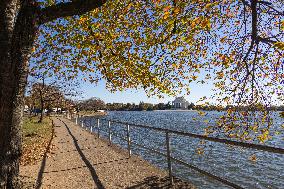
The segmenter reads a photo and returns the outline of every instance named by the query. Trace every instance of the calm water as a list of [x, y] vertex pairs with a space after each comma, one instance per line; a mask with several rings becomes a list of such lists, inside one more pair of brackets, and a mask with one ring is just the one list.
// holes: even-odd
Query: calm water
[[[171, 140], [172, 156], [177, 157], [191, 164], [199, 167], [209, 172], [227, 179], [246, 188], [284, 188], [284, 155], [268, 153], [260, 151], [248, 150], [237, 147], [231, 147], [226, 145], [213, 142], [208, 142], [201, 144], [199, 139], [171, 135]], [[166, 128], [194, 133], [202, 134], [204, 128], [202, 119], [208, 119], [212, 121], [216, 117], [221, 115], [217, 112], [208, 112], [205, 118], [200, 118], [200, 121], [193, 121], [192, 118], [199, 117], [197, 112], [187, 111], [163, 111], [141, 112], [115, 111], [108, 114], [105, 118], [139, 124], [150, 125], [156, 127]], [[199, 188], [229, 188], [220, 183], [200, 174], [195, 171], [180, 165], [173, 163], [173, 170], [174, 174], [193, 183]], [[165, 152], [165, 137], [163, 133], [155, 132], [140, 128], [131, 128], [131, 139], [138, 143], [141, 143], [152, 148]], [[141, 156], [161, 168], [166, 169], [167, 165], [165, 158], [141, 149], [133, 147], [133, 152]], [[281, 134], [274, 137], [265, 144], [284, 148], [284, 130], [282, 126], [284, 119], [279, 117], [275, 112], [275, 121], [274, 128], [278, 128]], [[117, 133], [126, 137], [126, 127], [119, 124], [112, 124], [112, 129]], [[125, 148], [127, 143], [116, 137], [112, 137], [115, 142]], [[88, 118], [87, 125], [96, 125], [96, 118]], [[203, 155], [197, 154], [198, 148], [205, 146]], [[101, 126], [103, 130], [107, 131], [107, 122], [102, 121]], [[254, 153], [258, 160], [254, 162], [248, 159]], [[103, 133], [107, 137], [107, 133]]]

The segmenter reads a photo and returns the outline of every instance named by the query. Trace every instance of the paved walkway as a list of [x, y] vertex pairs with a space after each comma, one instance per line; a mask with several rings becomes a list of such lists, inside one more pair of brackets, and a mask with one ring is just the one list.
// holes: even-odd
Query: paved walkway
[[[62, 118], [53, 118], [54, 124], [54, 137], [51, 143], [52, 147], [52, 151], [44, 156], [43, 160], [36, 165], [24, 166], [20, 168], [20, 175], [30, 178], [34, 184], [35, 188], [54, 188], [63, 189], [61, 188], [78, 189], [96, 188], [103, 189], [130, 188], [134, 189], [139, 188], [170, 188], [166, 172], [156, 168], [147, 162], [136, 156], [128, 157], [127, 151], [121, 149], [115, 145], [109, 146], [106, 140], [101, 139], [77, 126], [69, 120]], [[192, 188], [190, 184], [181, 181], [177, 181], [175, 188]]]

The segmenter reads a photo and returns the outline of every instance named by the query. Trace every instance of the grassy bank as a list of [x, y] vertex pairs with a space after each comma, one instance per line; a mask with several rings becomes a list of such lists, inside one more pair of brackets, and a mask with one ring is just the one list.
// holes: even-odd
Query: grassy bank
[[36, 162], [41, 160], [44, 155], [46, 151], [46, 147], [47, 147], [52, 136], [52, 121], [48, 118], [44, 118], [43, 122], [41, 123], [36, 122], [39, 120], [36, 116], [32, 118], [24, 118], [23, 129], [22, 127], [23, 132], [23, 136], [22, 153], [20, 164], [23, 165], [27, 165], [36, 163]]
[[107, 112], [103, 112], [89, 111], [81, 111], [77, 113], [79, 114], [77, 115], [82, 116], [102, 116], [107, 115]]

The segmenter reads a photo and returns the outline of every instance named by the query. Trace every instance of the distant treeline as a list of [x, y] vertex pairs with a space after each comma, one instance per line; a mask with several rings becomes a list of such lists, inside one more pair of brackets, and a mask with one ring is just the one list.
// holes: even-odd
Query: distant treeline
[[[88, 111], [104, 110], [115, 111], [142, 111], [163, 110], [168, 110], [172, 109], [172, 106], [170, 102], [166, 103], [151, 104], [151, 103], [140, 102], [139, 104], [131, 103], [106, 103], [102, 100], [98, 98], [91, 98], [86, 100], [77, 102], [77, 107], [79, 110]], [[254, 108], [255, 109], [257, 109], [257, 107], [253, 107], [239, 106], [238, 107], [234, 106], [225, 106], [227, 107], [212, 105], [195, 105], [194, 103], [190, 103], [188, 107], [189, 110], [195, 110], [216, 111], [223, 111], [229, 109], [236, 109], [240, 111], [250, 110]], [[267, 108], [271, 110], [284, 111], [284, 106], [274, 106], [269, 108]]]
[[[140, 102], [138, 105], [129, 103], [123, 104], [125, 103], [107, 103], [106, 105], [106, 109], [114, 111], [114, 110], [123, 111], [143, 111], [162, 110], [168, 110], [173, 109], [173, 107], [170, 102], [166, 103], [161, 103], [155, 104]], [[186, 108], [189, 110], [204, 110], [211, 111], [222, 110], [225, 108], [217, 107], [219, 106], [205, 105], [195, 105], [194, 103], [190, 103], [188, 107]]]
[[280, 106], [273, 106], [269, 109], [271, 110], [278, 111], [284, 111], [284, 105]]
[[[138, 105], [129, 103], [126, 104], [122, 103], [107, 103], [105, 107], [105, 109], [113, 111], [115, 110], [120, 111], [143, 111], [162, 110], [168, 110], [173, 109], [173, 108], [170, 102], [166, 103], [161, 103], [155, 104], [140, 102]], [[212, 105], [195, 105], [194, 103], [190, 103], [187, 109], [190, 110], [195, 110], [214, 111], [224, 111], [232, 108], [239, 111], [243, 111], [255, 109], [253, 110], [259, 110], [259, 108], [258, 107], [254, 108], [242, 106], [234, 107], [236, 106], [225, 106], [227, 107]], [[268, 110], [279, 111], [284, 111], [284, 106], [274, 106], [267, 108]]]
[[116, 110], [119, 111], [144, 111], [161, 110], [167, 110], [171, 109], [171, 107], [170, 103], [165, 104], [163, 103], [155, 104], [140, 102], [138, 105], [134, 103], [125, 103], [127, 104], [121, 103], [107, 103], [106, 105], [106, 109], [112, 111]]

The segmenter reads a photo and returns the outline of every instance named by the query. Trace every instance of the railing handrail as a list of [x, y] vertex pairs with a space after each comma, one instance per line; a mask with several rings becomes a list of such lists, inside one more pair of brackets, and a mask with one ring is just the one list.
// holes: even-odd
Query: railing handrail
[[110, 122], [126, 125], [130, 125], [135, 127], [144, 128], [155, 130], [161, 132], [167, 132], [173, 134], [187, 136], [189, 137], [202, 139], [215, 142], [227, 144], [237, 146], [265, 151], [274, 153], [283, 154], [284, 154], [284, 149], [282, 148], [275, 147], [271, 146], [256, 144], [252, 143], [248, 143], [239, 141], [235, 141], [222, 138], [213, 137], [204, 135], [197, 134], [186, 132], [168, 129], [155, 127], [151, 126], [144, 125], [126, 122], [102, 118], [100, 118], [101, 120], [112, 121]]
[[[261, 145], [257, 144], [234, 141], [226, 139], [213, 137], [197, 134], [186, 132], [162, 128], [132, 123], [119, 121], [110, 119], [103, 118], [99, 118], [95, 117], [98, 121], [97, 128], [98, 126], [98, 134], [99, 132], [99, 120], [103, 120], [108, 121], [108, 126], [110, 130], [110, 122], [120, 124], [127, 126], [127, 138], [122, 138], [128, 142], [128, 146], [129, 156], [131, 156], [131, 149], [130, 144], [133, 143], [133, 144], [159, 154], [168, 158], [167, 160], [168, 162], [169, 175], [172, 183], [173, 182], [171, 160], [173, 160], [179, 163], [197, 171], [203, 174], [221, 182], [227, 185], [237, 189], [241, 189], [242, 187], [227, 180], [223, 178], [201, 169], [182, 160], [171, 156], [170, 151], [170, 147], [169, 134], [173, 134], [191, 137], [216, 142], [242, 147], [255, 149], [280, 154], [284, 154], [284, 149], [276, 147]], [[134, 142], [135, 141], [130, 141], [129, 126], [149, 129], [164, 133], [166, 134], [167, 154], [165, 154], [156, 149], [152, 149]], [[115, 133], [112, 134], [116, 135]], [[111, 137], [110, 140], [111, 143]]]

